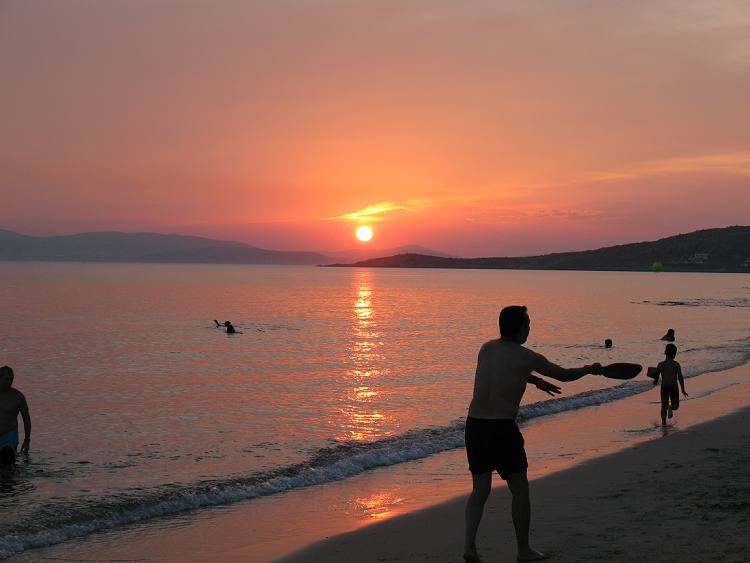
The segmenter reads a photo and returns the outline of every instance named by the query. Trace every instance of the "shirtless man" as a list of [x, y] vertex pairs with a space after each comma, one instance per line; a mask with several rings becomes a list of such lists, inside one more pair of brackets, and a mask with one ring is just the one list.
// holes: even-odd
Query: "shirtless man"
[[14, 455], [17, 449], [19, 441], [18, 424], [18, 414], [23, 418], [25, 437], [21, 447], [21, 452], [28, 453], [30, 443], [31, 423], [28, 406], [24, 394], [12, 387], [14, 376], [13, 370], [7, 366], [1, 366], [0, 371], [0, 448], [11, 448]]
[[532, 561], [546, 559], [545, 555], [533, 549], [529, 543], [530, 511], [529, 487], [527, 477], [527, 462], [523, 438], [516, 423], [520, 402], [528, 382], [550, 395], [561, 394], [561, 388], [532, 374], [534, 372], [562, 381], [573, 381], [587, 374], [602, 374], [602, 366], [597, 363], [577, 368], [566, 369], [550, 362], [543, 356], [523, 346], [530, 332], [530, 320], [525, 306], [509, 306], [502, 310], [499, 317], [501, 338], [484, 343], [478, 356], [473, 395], [466, 423], [466, 450], [473, 481], [473, 489], [466, 504], [464, 559], [467, 563], [482, 563], [476, 547], [476, 535], [486, 501], [491, 491], [492, 474], [495, 470], [507, 483], [512, 495], [512, 517], [516, 534], [519, 561]]

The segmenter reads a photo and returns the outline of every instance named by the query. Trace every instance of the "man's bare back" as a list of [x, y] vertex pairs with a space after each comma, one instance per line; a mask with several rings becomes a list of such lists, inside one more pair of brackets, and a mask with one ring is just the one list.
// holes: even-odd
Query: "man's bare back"
[[27, 404], [24, 396], [18, 389], [10, 388], [4, 392], [0, 392], [0, 435], [4, 434], [11, 431], [18, 431], [18, 417], [23, 410], [27, 410]]
[[514, 340], [502, 338], [486, 342], [480, 349], [475, 377], [473, 397], [469, 407], [468, 415], [475, 418], [488, 419], [515, 419], [527, 384], [531, 381], [538, 384], [539, 380], [532, 375], [532, 371], [561, 381], [570, 381], [590, 372], [592, 365], [582, 368], [566, 369], [549, 361], [544, 356], [529, 349]]

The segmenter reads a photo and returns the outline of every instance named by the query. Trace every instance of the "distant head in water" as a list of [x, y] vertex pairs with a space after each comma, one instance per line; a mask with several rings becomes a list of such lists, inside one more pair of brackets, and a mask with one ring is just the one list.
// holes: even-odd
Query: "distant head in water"
[[675, 333], [674, 329], [670, 328], [671, 329], [668, 329], [666, 334], [661, 338], [661, 340], [668, 341], [674, 341], [675, 339]]
[[608, 338], [607, 340], [606, 338], [604, 344], [605, 348], [612, 348], [613, 344], [612, 340]]

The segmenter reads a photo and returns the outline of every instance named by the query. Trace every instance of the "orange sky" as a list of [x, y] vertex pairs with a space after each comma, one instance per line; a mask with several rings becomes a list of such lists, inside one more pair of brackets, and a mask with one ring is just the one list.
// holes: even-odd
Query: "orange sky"
[[29, 234], [63, 234], [95, 230], [149, 230], [227, 238], [278, 249], [334, 250], [355, 247], [353, 213], [379, 205], [382, 211], [371, 216], [377, 247], [417, 244], [461, 255], [507, 255], [587, 248], [654, 238], [707, 227], [749, 223], [750, 192], [750, 13], [745, 2], [511, 2], [287, 0], [257, 2], [234, 0], [74, 0], [63, 1], [3, 0], [0, 4], [0, 227]]

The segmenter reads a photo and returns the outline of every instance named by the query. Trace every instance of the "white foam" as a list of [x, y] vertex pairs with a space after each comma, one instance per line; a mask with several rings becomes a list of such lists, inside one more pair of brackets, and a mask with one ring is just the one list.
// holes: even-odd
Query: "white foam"
[[[404, 435], [368, 444], [344, 445], [319, 451], [308, 463], [283, 468], [266, 477], [254, 476], [200, 485], [169, 493], [157, 492], [141, 497], [131, 497], [121, 501], [104, 500], [87, 508], [76, 522], [61, 522], [53, 527], [25, 532], [7, 533], [0, 540], [0, 559], [4, 559], [29, 549], [47, 546], [102, 530], [208, 506], [222, 505], [299, 488], [318, 485], [347, 478], [378, 467], [394, 465], [464, 446], [464, 422], [460, 420], [448, 426], [410, 431]], [[632, 381], [611, 388], [581, 393], [577, 395], [525, 405], [519, 410], [519, 421], [527, 422], [538, 417], [607, 403], [643, 392], [653, 388], [652, 382]], [[748, 361], [747, 342], [739, 342], [733, 353], [708, 365], [693, 367], [685, 373], [687, 378], [744, 364]]]

